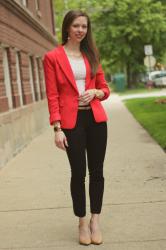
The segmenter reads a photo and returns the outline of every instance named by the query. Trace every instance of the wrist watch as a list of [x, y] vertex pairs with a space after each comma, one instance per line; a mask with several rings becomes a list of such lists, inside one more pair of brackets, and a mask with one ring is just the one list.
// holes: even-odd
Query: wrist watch
[[62, 130], [60, 124], [58, 124], [54, 125], [54, 129], [53, 127], [55, 133], [56, 132], [57, 132]]

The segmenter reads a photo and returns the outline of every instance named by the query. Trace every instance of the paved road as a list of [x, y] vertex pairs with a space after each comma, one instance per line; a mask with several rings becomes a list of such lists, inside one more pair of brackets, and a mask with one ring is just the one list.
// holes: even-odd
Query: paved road
[[[112, 94], [109, 100], [104, 103], [109, 118], [108, 127], [109, 131], [107, 152], [105, 162], [105, 189], [102, 214], [101, 219], [104, 238], [104, 244], [97, 246], [90, 245], [87, 249], [124, 250], [166, 250], [166, 155], [160, 147], [136, 121], [125, 107], [120, 99], [117, 95]], [[77, 218], [73, 216], [69, 187], [70, 177], [69, 167], [67, 158], [64, 152], [54, 147], [53, 140], [53, 131], [49, 127], [44, 133], [36, 138], [19, 154], [6, 165], [0, 172], [0, 249], [25, 250], [68, 250], [72, 249], [76, 250], [85, 248], [77, 244]], [[89, 213], [89, 202], [87, 197], [88, 204], [86, 209]], [[88, 195], [88, 174], [86, 183]]]

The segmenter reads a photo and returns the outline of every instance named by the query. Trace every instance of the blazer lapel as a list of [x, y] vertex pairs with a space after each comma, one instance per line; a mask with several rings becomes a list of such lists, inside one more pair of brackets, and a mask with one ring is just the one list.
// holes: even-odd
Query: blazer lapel
[[56, 58], [63, 72], [73, 86], [77, 92], [78, 92], [78, 91], [75, 80], [72, 69], [71, 68], [70, 63], [64, 50], [63, 46], [59, 46], [57, 53], [58, 54], [57, 58]]
[[[71, 68], [70, 63], [62, 45], [60, 45], [57, 51], [57, 58], [56, 58], [63, 72], [66, 76], [70, 82], [77, 92], [78, 93], [79, 93], [78, 90], [73, 73], [72, 69]], [[85, 90], [87, 90], [90, 83], [91, 77], [91, 70], [89, 62], [85, 54], [86, 53], [82, 53], [84, 61], [86, 68], [85, 88]]]

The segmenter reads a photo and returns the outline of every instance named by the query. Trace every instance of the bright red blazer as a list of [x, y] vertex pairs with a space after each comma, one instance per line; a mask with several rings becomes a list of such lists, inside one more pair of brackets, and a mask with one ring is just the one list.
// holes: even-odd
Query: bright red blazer
[[[78, 107], [78, 100], [79, 94], [74, 77], [72, 70], [65, 51], [62, 45], [61, 45], [46, 53], [44, 57], [43, 63], [45, 76], [46, 90], [49, 111], [50, 117], [50, 124], [52, 125], [55, 121], [60, 120], [62, 128], [66, 128], [70, 129], [75, 127], [77, 117]], [[102, 100], [106, 99], [109, 95], [110, 91], [106, 82], [103, 71], [100, 64], [95, 77], [91, 78], [91, 70], [90, 65], [87, 58], [83, 52], [83, 56], [86, 67], [86, 73], [85, 88], [86, 90], [95, 88], [97, 89], [101, 89], [105, 94]], [[90, 103], [93, 113], [96, 122], [102, 122], [107, 120], [107, 116], [103, 107], [98, 98], [94, 98]]]

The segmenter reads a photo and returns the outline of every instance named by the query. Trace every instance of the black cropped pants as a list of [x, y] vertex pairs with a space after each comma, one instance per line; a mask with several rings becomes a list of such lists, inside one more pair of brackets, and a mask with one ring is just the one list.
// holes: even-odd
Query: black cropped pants
[[106, 147], [107, 141], [107, 123], [105, 122], [96, 123], [94, 119], [93, 113], [91, 109], [89, 110], [79, 110], [78, 113], [76, 125], [73, 129], [63, 129], [67, 139], [69, 147], [66, 147], [66, 150], [70, 165], [71, 169], [71, 175], [70, 188], [73, 204], [73, 210], [75, 215], [79, 217], [84, 217], [86, 214], [86, 194], [85, 187], [86, 165], [86, 158], [88, 163], [89, 177], [89, 185], [90, 207], [91, 213], [95, 213], [99, 214], [101, 212], [104, 188], [103, 164], [105, 156]]

